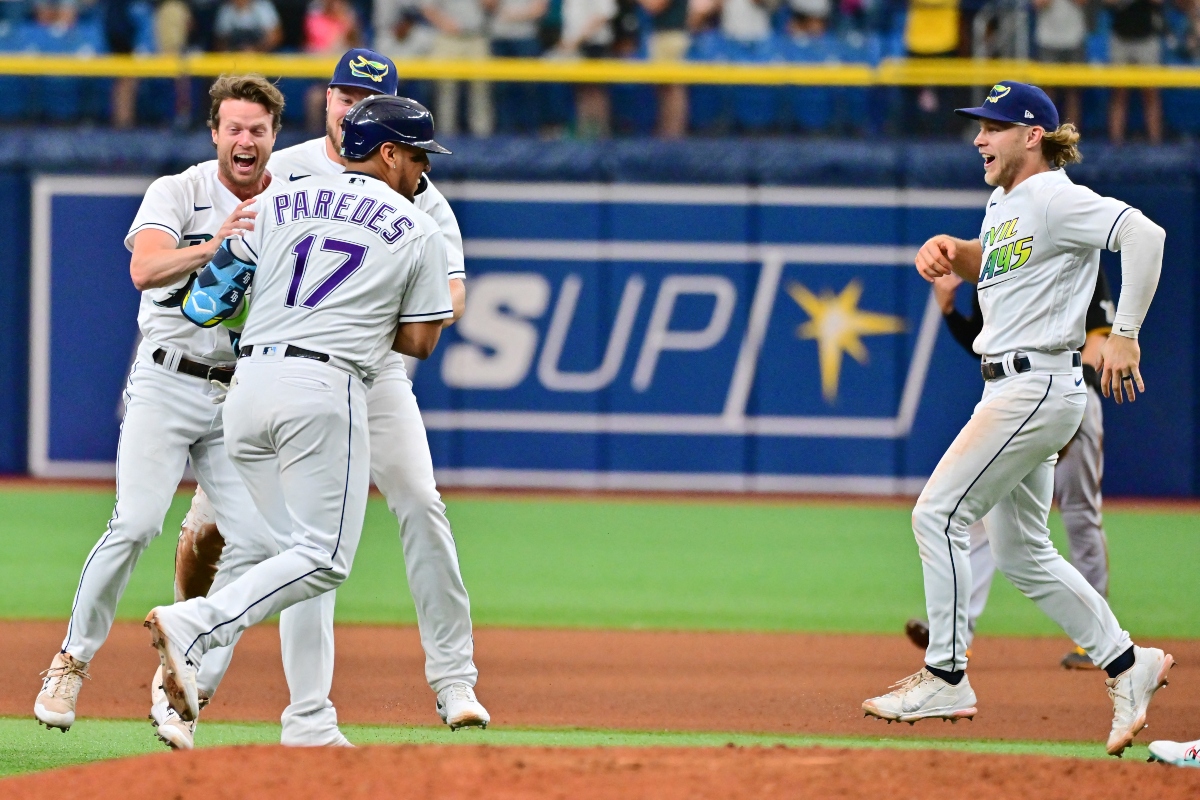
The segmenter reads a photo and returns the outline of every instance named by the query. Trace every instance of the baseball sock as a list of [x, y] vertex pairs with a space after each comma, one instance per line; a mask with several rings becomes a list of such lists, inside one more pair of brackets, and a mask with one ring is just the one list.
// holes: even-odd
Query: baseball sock
[[1106, 666], [1104, 668], [1109, 677], [1114, 679], [1134, 665], [1136, 659], [1133, 645]]
[[948, 671], [926, 665], [926, 668], [929, 672], [945, 681], [951, 685], [956, 686], [961, 682], [965, 674], [965, 670], [961, 671]]

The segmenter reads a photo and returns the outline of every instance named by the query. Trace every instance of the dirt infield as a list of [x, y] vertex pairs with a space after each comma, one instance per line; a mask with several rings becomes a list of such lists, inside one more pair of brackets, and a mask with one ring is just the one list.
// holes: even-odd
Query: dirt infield
[[1175, 800], [1200, 795], [1200, 772], [1154, 765], [938, 752], [860, 751], [821, 748], [605, 749], [496, 748], [481, 746], [376, 746], [351, 750], [324, 749], [300, 752], [275, 746], [224, 748], [155, 755], [63, 769], [0, 781], [0, 799], [57, 797], [68, 787], [85, 787], [88, 800], [140, 797], [182, 800], [352, 798], [408, 797], [449, 799], [486, 797], [495, 800], [542, 798], [692, 800], [712, 798], [850, 798], [1007, 800], [1031, 797], [1144, 798]]
[[[692, 730], [961, 738], [1087, 741], [1104, 742], [1112, 716], [1101, 672], [1067, 672], [1057, 665], [1068, 644], [1062, 639], [979, 638], [975, 644], [970, 678], [979, 698], [980, 714], [973, 723], [892, 725], [861, 716], [860, 703], [921, 666], [921, 654], [901, 636], [875, 636], [670, 632], [559, 631], [484, 628], [476, 631], [476, 653], [481, 675], [478, 690], [498, 726], [560, 726], [649, 730]], [[437, 725], [432, 694], [425, 683], [419, 639], [414, 627], [338, 626], [334, 699], [342, 722]], [[94, 662], [77, 707], [80, 717], [139, 718], [148, 711], [148, 684], [157, 663], [144, 628], [122, 622]], [[287, 702], [276, 627], [259, 626], [244, 635], [224, 685], [203, 717], [207, 719], [277, 721]], [[61, 622], [0, 622], [6, 657], [0, 660], [0, 715], [29, 715], [40, 679], [65, 630]], [[1200, 734], [1200, 641], [1165, 643], [1179, 663], [1151, 712], [1153, 738], [1190, 739]]]

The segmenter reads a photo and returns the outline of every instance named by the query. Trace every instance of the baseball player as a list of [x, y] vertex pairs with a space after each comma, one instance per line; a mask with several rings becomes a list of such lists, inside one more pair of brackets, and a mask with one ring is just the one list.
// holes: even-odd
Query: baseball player
[[[426, 654], [426, 678], [437, 696], [436, 711], [452, 729], [473, 725], [486, 727], [491, 717], [472, 691], [478, 675], [474, 662], [469, 602], [459, 568], [456, 547], [435, 481], [427, 438], [402, 356], [392, 353], [367, 393], [373, 479], [399, 521], [408, 583], [414, 599], [422, 645]], [[398, 86], [395, 66], [387, 57], [366, 49], [354, 49], [341, 56], [327, 92], [327, 135], [272, 154], [269, 168], [281, 182], [299, 183], [310, 177], [341, 174], [345, 168], [339, 154], [342, 118], [356, 101], [375, 94], [394, 95]], [[320, 628], [300, 631], [281, 618], [283, 658], [292, 698], [283, 716], [285, 743], [326, 741], [337, 727], [328, 700], [333, 671], [333, 592], [323, 597], [323, 616]], [[176, 561], [176, 599], [205, 596], [205, 575], [211, 575], [220, 549], [220, 535], [202, 490], [198, 489], [183, 529]], [[462, 235], [450, 205], [424, 173], [414, 194], [413, 203], [436, 221], [447, 242], [448, 277], [456, 318], [463, 313], [465, 297]], [[195, 724], [183, 722], [158, 695], [152, 698], [152, 713], [160, 736], [177, 748], [191, 748]], [[218, 649], [208, 654], [202, 676], [223, 674], [232, 652]]]
[[[1082, 424], [1059, 458], [1055, 471], [1054, 492], [1068, 537], [1071, 562], [1101, 596], [1107, 597], [1109, 575], [1106, 537], [1102, 528], [1103, 420], [1099, 389], [1100, 354], [1110, 332], [1115, 310], [1104, 269], [1097, 271], [1097, 281], [1085, 318], [1086, 339], [1081, 352], [1083, 374], [1089, 397]], [[996, 565], [981, 521], [969, 527], [971, 570], [973, 581], [969, 605], [967, 647], [971, 645], [976, 623], [986, 604]], [[974, 355], [973, 341], [982, 332], [983, 324], [977, 293], [972, 292], [974, 311], [968, 318], [955, 309], [954, 295], [962, 280], [957, 275], [951, 274], [935, 279], [933, 288], [948, 327], [956, 341]], [[911, 619], [906, 625], [906, 633], [914, 644], [924, 649], [928, 646], [928, 624], [922, 619]], [[1062, 658], [1061, 665], [1069, 669], [1098, 669], [1082, 649], [1076, 647]]]
[[287, 608], [335, 589], [349, 574], [363, 524], [369, 485], [366, 385], [379, 374], [390, 348], [423, 359], [435, 348], [444, 320], [453, 316], [444, 238], [435, 222], [409, 201], [428, 166], [427, 152], [449, 152], [432, 140], [432, 118], [424, 108], [409, 100], [381, 94], [359, 102], [343, 120], [343, 152], [351, 167], [345, 174], [312, 177], [302, 182], [276, 182], [258, 199], [254, 229], [227, 239], [184, 300], [184, 312], [197, 323], [196, 309], [215, 309], [213, 321], [233, 312], [252, 275], [255, 295], [244, 330], [237, 368], [225, 406], [230, 454], [280, 550], [209, 596], [153, 609], [145, 620], [162, 666], [162, 687], [172, 708], [186, 722], [199, 714], [196, 669], [210, 648], [233, 645], [241, 630]]
[[968, 600], [972, 584], [967, 527], [982, 518], [998, 569], [1063, 629], [1109, 676], [1106, 682], [1115, 710], [1106, 752], [1119, 756], [1145, 725], [1149, 702], [1165, 681], [1174, 659], [1160, 650], [1135, 646], [1101, 595], [1052, 547], [1047, 526], [1057, 455], [1078, 431], [1088, 400], [1078, 348], [1084, 344], [1086, 308], [1095, 283], [1101, 247], [1122, 253], [1122, 290], [1112, 332], [1102, 351], [1101, 389], [1119, 402], [1143, 390], [1137, 336], [1154, 293], [1161, 267], [1165, 233], [1136, 209], [1072, 183], [1062, 167], [1079, 159], [1074, 125], [1060, 125], [1056, 108], [1043, 91], [1027, 84], [1005, 82], [995, 85], [981, 106], [957, 111], [981, 123], [974, 142], [984, 161], [985, 181], [996, 188], [988, 202], [980, 240], [965, 241], [939, 234], [922, 245], [915, 264], [927, 281], [953, 273], [977, 286], [984, 325], [973, 349], [982, 356], [983, 396], [972, 416], [934, 470], [912, 512], [913, 528], [922, 559], [930, 637], [923, 668], [883, 695], [863, 702], [864, 713], [892, 721], [973, 718], [977, 701], [966, 674]]
[[210, 126], [218, 158], [155, 181], [147, 192], [124, 243], [132, 253], [130, 271], [135, 286], [142, 291], [138, 319], [142, 339], [124, 393], [125, 409], [117, 457], [115, 509], [105, 532], [86, 559], [72, 606], [67, 634], [44, 679], [33, 710], [40, 723], [66, 731], [74, 721], [76, 701], [87, 666], [108, 635], [119, 599], [142, 552], [158, 533], [188, 461], [200, 485], [213, 501], [213, 516], [227, 536], [221, 571], [227, 576], [261, 559], [263, 548], [275, 549], [244, 485], [226, 455], [222, 407], [213, 401], [232, 376], [235, 356], [228, 328], [198, 329], [179, 314], [180, 299], [225, 238], [252, 227], [255, 213], [247, 207], [271, 180], [266, 168], [280, 123], [284, 100], [276, 88], [261, 76], [222, 76], [211, 88]]

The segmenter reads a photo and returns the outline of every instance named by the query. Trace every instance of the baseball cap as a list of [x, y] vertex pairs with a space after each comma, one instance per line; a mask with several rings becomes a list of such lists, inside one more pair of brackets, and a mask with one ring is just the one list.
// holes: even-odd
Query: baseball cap
[[1051, 132], [1059, 126], [1059, 117], [1056, 107], [1044, 91], [1037, 86], [1011, 81], [1004, 81], [994, 85], [985, 101], [979, 107], [955, 109], [955, 114], [974, 119], [985, 119], [1027, 126], [1040, 126]]
[[339, 59], [329, 86], [361, 88], [379, 94], [396, 95], [398, 90], [398, 80], [396, 66], [390, 58], [370, 49], [362, 48], [354, 48], [342, 55]]

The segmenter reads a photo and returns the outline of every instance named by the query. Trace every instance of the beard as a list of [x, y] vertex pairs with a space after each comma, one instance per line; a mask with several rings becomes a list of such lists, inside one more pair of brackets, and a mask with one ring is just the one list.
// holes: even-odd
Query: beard
[[325, 130], [327, 138], [333, 148], [334, 152], [340, 154], [341, 150], [341, 136], [340, 123], [335, 126], [331, 121], [327, 113]]

